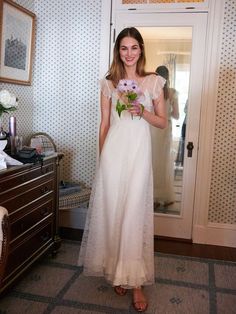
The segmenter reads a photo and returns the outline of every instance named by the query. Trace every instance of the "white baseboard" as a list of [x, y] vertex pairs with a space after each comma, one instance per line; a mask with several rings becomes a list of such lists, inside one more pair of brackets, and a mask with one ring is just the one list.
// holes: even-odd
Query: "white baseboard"
[[236, 248], [236, 225], [224, 224], [210, 223], [206, 226], [198, 225], [193, 226], [193, 243], [216, 245]]

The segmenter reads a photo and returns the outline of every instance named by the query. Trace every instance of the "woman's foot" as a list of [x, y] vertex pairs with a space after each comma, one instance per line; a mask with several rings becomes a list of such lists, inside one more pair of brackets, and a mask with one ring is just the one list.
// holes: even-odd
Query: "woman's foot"
[[116, 293], [117, 294], [120, 296], [124, 296], [127, 292], [127, 289], [123, 288], [120, 286], [116, 286], [115, 285], [114, 290]]
[[148, 304], [147, 300], [145, 296], [141, 287], [137, 288], [134, 288], [133, 291], [133, 305], [134, 309], [138, 312], [143, 312], [147, 310]]

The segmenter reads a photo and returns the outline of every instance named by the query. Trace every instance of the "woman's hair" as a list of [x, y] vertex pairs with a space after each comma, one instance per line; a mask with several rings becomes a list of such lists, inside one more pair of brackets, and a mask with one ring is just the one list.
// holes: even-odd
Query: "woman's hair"
[[155, 72], [158, 73], [156, 74], [162, 76], [166, 81], [166, 82], [163, 89], [164, 93], [164, 97], [166, 101], [169, 97], [169, 71], [167, 67], [163, 65], [158, 67], [157, 68]]
[[113, 52], [113, 60], [107, 75], [106, 78], [112, 81], [113, 85], [116, 87], [119, 81], [120, 80], [125, 78], [125, 70], [124, 65], [121, 59], [120, 58], [120, 52], [119, 54], [121, 40], [126, 37], [130, 37], [135, 39], [138, 43], [141, 50], [141, 52], [137, 65], [136, 71], [137, 75], [141, 76], [141, 77], [150, 74], [145, 71], [146, 56], [145, 58], [144, 42], [142, 37], [140, 33], [136, 28], [132, 27], [128, 28], [126, 28], [121, 31], [117, 37], [114, 47]]

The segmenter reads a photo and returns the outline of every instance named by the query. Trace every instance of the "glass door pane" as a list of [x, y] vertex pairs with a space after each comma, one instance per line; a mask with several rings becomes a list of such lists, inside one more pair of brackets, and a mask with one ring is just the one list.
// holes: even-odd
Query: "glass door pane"
[[152, 72], [156, 71], [168, 81], [169, 89], [169, 96], [166, 100], [167, 113], [168, 117], [168, 127], [162, 130], [151, 126], [153, 159], [154, 191], [154, 211], [157, 213], [172, 215], [181, 215], [181, 206], [183, 183], [184, 159], [184, 155], [187, 109], [191, 59], [192, 41], [192, 27], [138, 27], [143, 37], [145, 42], [147, 62], [146, 69]]
[[[165, 172], [164, 167], [160, 169], [159, 164], [168, 165], [170, 174], [169, 179], [172, 183], [172, 188], [174, 188], [174, 204], [165, 204], [163, 199], [158, 203], [158, 195], [156, 191], [156, 200], [154, 218], [154, 235], [190, 239], [192, 234], [192, 222], [194, 206], [194, 195], [196, 178], [200, 114], [202, 91], [204, 76], [205, 46], [207, 19], [207, 13], [155, 13], [125, 12], [117, 11], [114, 17], [114, 26], [117, 34], [125, 27], [135, 26], [139, 29], [145, 40], [147, 55], [147, 70], [154, 72], [159, 65], [165, 65], [169, 67], [171, 87], [178, 91], [179, 113], [179, 119], [171, 118], [171, 132], [161, 137], [167, 137], [170, 141], [162, 139], [162, 147], [156, 160], [157, 171]], [[187, 127], [185, 137], [182, 134], [182, 126], [187, 112]], [[185, 142], [185, 147], [190, 145], [194, 148], [191, 152], [185, 148], [184, 158], [182, 153], [178, 157], [178, 152], [183, 152], [184, 145], [180, 146]], [[158, 163], [158, 159], [163, 160], [160, 154], [166, 154], [166, 162]], [[153, 137], [154, 144], [158, 145], [158, 141]], [[184, 105], [188, 102], [188, 106]]]

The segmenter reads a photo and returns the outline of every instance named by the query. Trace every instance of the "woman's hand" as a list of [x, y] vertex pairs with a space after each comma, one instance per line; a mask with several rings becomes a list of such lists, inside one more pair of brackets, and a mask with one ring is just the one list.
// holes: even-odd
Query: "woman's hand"
[[136, 104], [131, 106], [133, 107], [128, 110], [131, 114], [131, 115], [136, 116], [140, 116], [141, 118], [144, 110], [144, 109], [143, 105], [139, 104]]

